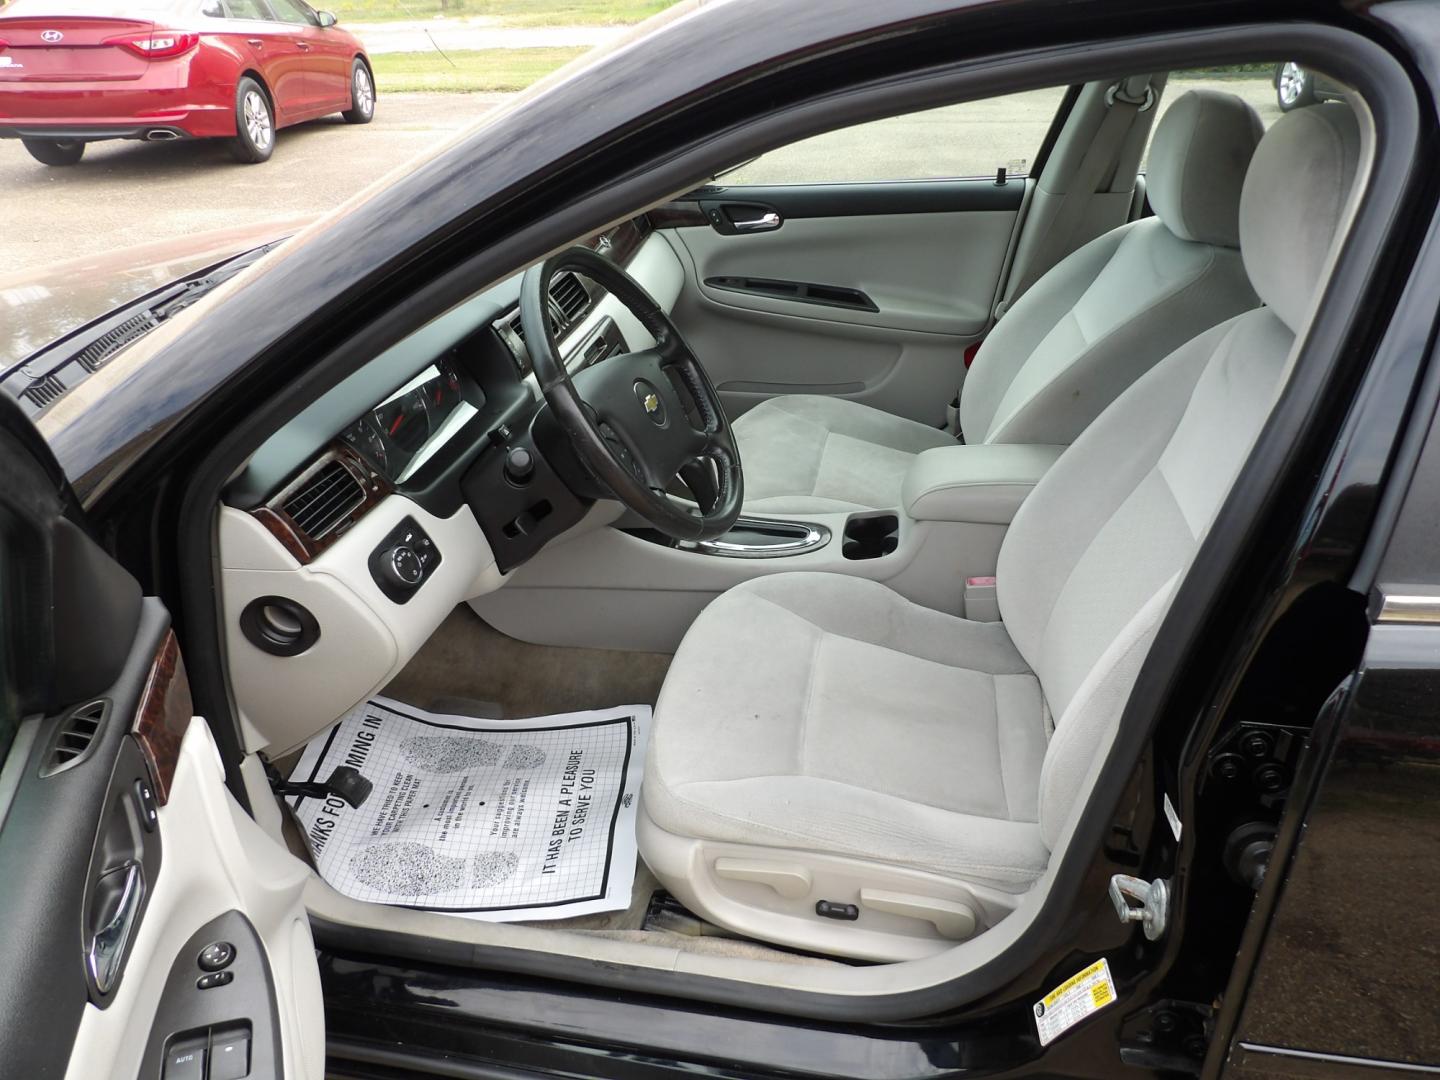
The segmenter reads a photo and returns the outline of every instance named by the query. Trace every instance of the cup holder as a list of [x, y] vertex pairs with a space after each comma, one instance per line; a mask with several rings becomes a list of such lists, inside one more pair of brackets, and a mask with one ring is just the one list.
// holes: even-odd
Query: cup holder
[[842, 553], [845, 558], [851, 560], [862, 560], [879, 558], [894, 552], [899, 545], [899, 520], [895, 514], [883, 514], [866, 516], [854, 515], [847, 520], [843, 536]]

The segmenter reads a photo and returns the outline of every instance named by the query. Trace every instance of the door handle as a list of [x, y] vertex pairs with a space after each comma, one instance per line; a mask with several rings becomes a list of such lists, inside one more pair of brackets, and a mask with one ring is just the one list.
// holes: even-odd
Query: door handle
[[734, 228], [741, 232], [751, 232], [766, 231], [779, 228], [783, 222], [778, 212], [768, 211], [758, 217], [736, 220], [732, 221]]
[[772, 231], [780, 228], [784, 222], [782, 215], [772, 206], [759, 203], [729, 202], [701, 202], [701, 209], [714, 229], [724, 235], [748, 234]]
[[264, 44], [263, 39], [255, 38], [249, 38], [246, 43], [255, 48], [262, 48]]
[[311, 50], [311, 46], [304, 42], [297, 42], [297, 46], [301, 51], [305, 51], [307, 52]]
[[144, 892], [143, 868], [138, 861], [130, 860], [102, 876], [101, 881], [116, 874], [125, 874], [120, 899], [115, 914], [107, 924], [99, 929], [92, 938], [87, 951], [87, 964], [96, 989], [102, 994], [108, 994], [113, 987], [131, 934]]

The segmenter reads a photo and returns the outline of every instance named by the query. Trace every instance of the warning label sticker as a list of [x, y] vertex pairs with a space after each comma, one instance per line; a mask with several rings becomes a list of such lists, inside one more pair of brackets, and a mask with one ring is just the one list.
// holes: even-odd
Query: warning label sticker
[[1115, 987], [1105, 958], [1101, 958], [1062, 983], [1033, 1006], [1040, 1041], [1043, 1047], [1075, 1025], [1116, 1000]]

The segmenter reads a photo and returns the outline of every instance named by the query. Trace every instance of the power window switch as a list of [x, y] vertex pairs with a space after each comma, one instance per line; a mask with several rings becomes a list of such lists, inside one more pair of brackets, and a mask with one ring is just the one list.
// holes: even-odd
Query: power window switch
[[203, 1046], [177, 1046], [167, 1052], [162, 1073], [163, 1080], [204, 1080], [205, 1051]]
[[249, 1075], [249, 1060], [250, 1042], [248, 1036], [237, 1035], [221, 1039], [215, 1039], [211, 1047], [208, 1080], [242, 1080]]

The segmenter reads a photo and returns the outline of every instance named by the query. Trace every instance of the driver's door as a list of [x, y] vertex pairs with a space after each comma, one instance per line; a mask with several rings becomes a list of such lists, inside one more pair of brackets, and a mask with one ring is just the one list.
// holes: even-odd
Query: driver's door
[[193, 713], [185, 672], [166, 609], [90, 538], [75, 499], [47, 447], [10, 398], [0, 397], [0, 1064], [3, 1076], [184, 1080], [321, 1080], [324, 1064], [324, 1028], [319, 975], [301, 893], [309, 870], [265, 834], [230, 795], [208, 726]]

